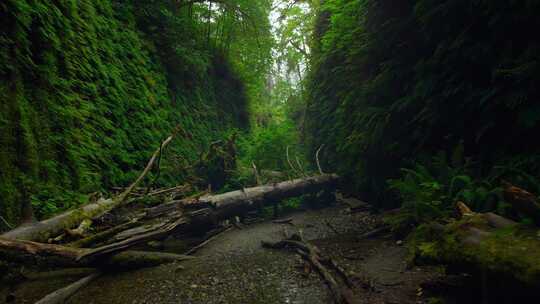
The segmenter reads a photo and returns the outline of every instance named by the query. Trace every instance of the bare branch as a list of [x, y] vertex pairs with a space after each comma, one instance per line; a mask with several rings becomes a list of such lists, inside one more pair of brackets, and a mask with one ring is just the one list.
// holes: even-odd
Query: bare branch
[[324, 145], [323, 143], [316, 152], [316, 163], [320, 174], [324, 174], [324, 173], [321, 167], [319, 159], [319, 154], [322, 149], [323, 149]]

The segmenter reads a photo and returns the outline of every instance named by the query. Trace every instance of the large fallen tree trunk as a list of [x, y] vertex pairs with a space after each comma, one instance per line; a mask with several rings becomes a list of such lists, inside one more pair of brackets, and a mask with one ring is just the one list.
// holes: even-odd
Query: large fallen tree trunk
[[[270, 204], [283, 199], [309, 193], [321, 191], [334, 191], [339, 176], [333, 174], [326, 174], [283, 182], [275, 184], [249, 188], [216, 195], [209, 195], [196, 199], [183, 200], [163, 209], [164, 215], [169, 215], [168, 222], [157, 227], [153, 226], [137, 235], [132, 236], [119, 242], [96, 248], [82, 256], [116, 252], [152, 240], [162, 238], [174, 233], [185, 232], [217, 224], [220, 220], [225, 220], [234, 216], [243, 214], [254, 208], [257, 208], [265, 204]], [[190, 212], [184, 212], [180, 210], [190, 206], [209, 207]], [[151, 211], [152, 216], [156, 216], [156, 212]]]
[[113, 209], [123, 205], [129, 195], [141, 182], [151, 169], [164, 147], [168, 145], [173, 140], [173, 134], [166, 139], [154, 153], [141, 174], [133, 183], [115, 198], [105, 199], [99, 199], [97, 202], [86, 205], [78, 209], [68, 211], [52, 218], [39, 222], [21, 226], [3, 234], [0, 237], [7, 238], [45, 242], [50, 238], [59, 234], [64, 230], [78, 226], [83, 220], [97, 217]]
[[253, 208], [259, 207], [265, 204], [271, 204], [289, 198], [320, 191], [326, 191], [333, 192], [337, 184], [338, 176], [334, 174], [325, 174], [309, 177], [296, 179], [288, 181], [255, 187], [214, 195], [208, 195], [198, 198], [178, 201], [170, 206], [163, 212], [169, 212], [173, 209], [181, 207], [197, 206], [195, 208], [208, 207], [212, 210], [212, 216], [219, 220], [242, 214]]
[[[161, 215], [161, 225], [151, 225], [146, 229], [133, 230], [128, 233], [122, 233], [129, 236], [117, 242], [92, 249], [71, 247], [17, 240], [5, 239], [0, 238], [0, 255], [9, 260], [17, 257], [17, 254], [2, 254], [12, 252], [21, 253], [25, 256], [32, 255], [40, 257], [40, 261], [55, 260], [60, 259], [63, 264], [76, 266], [102, 264], [105, 258], [132, 247], [156, 239], [164, 238], [173, 233], [184, 232], [217, 224], [218, 222], [246, 212], [252, 209], [287, 198], [320, 191], [333, 191], [337, 182], [338, 175], [326, 174], [257, 187], [256, 187], [215, 195], [209, 195], [196, 199], [183, 200], [172, 204], [167, 208], [161, 208], [159, 212], [149, 212], [154, 217]], [[191, 206], [206, 207], [201, 209], [187, 212]]]

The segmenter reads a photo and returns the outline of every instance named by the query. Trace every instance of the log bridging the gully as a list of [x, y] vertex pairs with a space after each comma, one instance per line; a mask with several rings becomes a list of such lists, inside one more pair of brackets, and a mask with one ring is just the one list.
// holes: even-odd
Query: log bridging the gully
[[[253, 209], [288, 198], [321, 191], [334, 191], [339, 177], [333, 174], [325, 174], [239, 190], [226, 193], [182, 200], [169, 204], [167, 208], [155, 207], [147, 210], [145, 214], [151, 214], [154, 224], [146, 225], [140, 229], [124, 230], [115, 235], [107, 234], [108, 238], [115, 242], [94, 248], [79, 248], [66, 246], [11, 239], [0, 236], [0, 259], [35, 264], [50, 264], [58, 266], [79, 267], [86, 266], [99, 267], [105, 265], [126, 264], [128, 260], [144, 260], [140, 254], [123, 254], [120, 262], [118, 257], [119, 253], [127, 250], [137, 245], [148, 243], [149, 241], [163, 239], [173, 234], [188, 232], [213, 226], [220, 221], [244, 214]], [[160, 260], [164, 256], [154, 257], [149, 253], [143, 256], [151, 260]], [[133, 227], [133, 224], [126, 223], [124, 227]], [[180, 257], [166, 256], [174, 260]], [[142, 214], [141, 219], [146, 216]]]

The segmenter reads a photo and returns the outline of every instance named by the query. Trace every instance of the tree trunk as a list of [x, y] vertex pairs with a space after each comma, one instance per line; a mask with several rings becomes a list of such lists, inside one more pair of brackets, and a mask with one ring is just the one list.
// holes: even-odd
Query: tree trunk
[[[264, 204], [270, 204], [283, 199], [308, 193], [322, 191], [333, 191], [338, 179], [337, 175], [328, 174], [293, 180], [270, 185], [256, 187], [215, 195], [209, 195], [196, 199], [189, 199], [176, 202], [156, 212], [154, 207], [149, 210], [153, 217], [162, 212], [161, 223], [144, 228], [121, 232], [120, 241], [93, 249], [83, 248], [77, 248], [19, 240], [0, 238], [0, 256], [7, 260], [30, 260], [61, 265], [82, 267], [86, 265], [103, 264], [105, 260], [121, 251], [152, 240], [164, 238], [173, 233], [185, 232], [208, 227], [216, 224], [220, 221], [245, 213]], [[209, 206], [205, 208], [187, 212], [181, 210], [183, 209], [189, 210], [190, 206]]]
[[4, 239], [0, 239], [0, 259], [41, 266], [76, 267], [97, 267], [118, 268], [136, 268], [153, 266], [161, 264], [184, 260], [194, 258], [189, 256], [175, 254], [156, 252], [126, 251], [119, 253], [112, 253], [105, 251], [99, 251], [95, 252], [91, 249], [79, 248], [72, 248], [58, 245], [38, 243], [30, 241], [24, 241]]

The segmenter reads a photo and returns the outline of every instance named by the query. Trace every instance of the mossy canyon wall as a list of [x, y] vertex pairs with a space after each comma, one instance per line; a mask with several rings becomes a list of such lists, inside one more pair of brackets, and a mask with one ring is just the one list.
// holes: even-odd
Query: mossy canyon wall
[[[247, 104], [242, 84], [220, 51], [213, 49], [187, 15], [183, 18], [168, 16], [166, 7], [158, 1], [64, 0], [9, 0], [0, 2], [0, 215], [9, 222], [18, 223], [25, 203], [35, 202], [37, 216], [43, 216], [85, 201], [84, 194], [126, 184], [133, 180], [162, 140], [178, 125], [183, 131], [184, 137], [174, 141], [167, 154], [180, 156], [185, 162], [195, 158], [207, 145], [232, 129], [248, 127]], [[181, 165], [171, 159], [162, 168], [160, 184], [177, 183], [182, 180]]]

